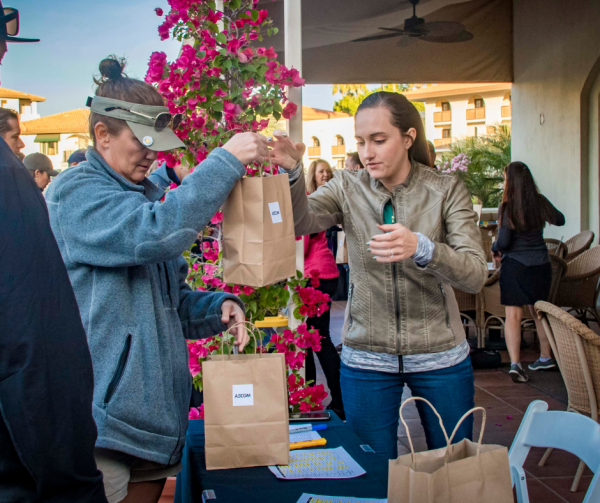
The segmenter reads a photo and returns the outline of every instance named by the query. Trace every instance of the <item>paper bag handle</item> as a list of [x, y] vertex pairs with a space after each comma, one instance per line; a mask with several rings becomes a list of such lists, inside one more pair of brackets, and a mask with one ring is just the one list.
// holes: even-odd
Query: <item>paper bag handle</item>
[[445, 464], [449, 463], [448, 462], [451, 445], [454, 437], [462, 423], [468, 416], [476, 411], [482, 411], [483, 415], [482, 424], [478, 441], [477, 448], [477, 455], [479, 455], [486, 423], [487, 414], [486, 410], [482, 407], [474, 407], [463, 415], [456, 425], [449, 439], [445, 459]]
[[409, 429], [404, 419], [403, 414], [403, 410], [405, 406], [409, 403], [413, 401], [422, 401], [428, 404], [431, 408], [437, 417], [441, 428], [447, 443], [448, 443], [448, 436], [443, 424], [442, 418], [441, 417], [433, 405], [427, 400], [423, 398], [419, 397], [412, 397], [403, 402], [400, 408], [400, 418], [406, 430], [409, 443], [411, 451], [411, 459], [414, 464], [414, 457], [415, 453]]
[[[260, 351], [259, 356], [262, 354], [262, 347], [263, 349], [262, 340], [260, 329], [256, 325], [249, 321], [245, 321], [243, 322], [239, 322], [233, 325], [226, 330], [222, 335], [230, 335], [231, 330], [239, 326], [250, 325], [251, 329], [248, 333], [254, 338], [255, 342], [255, 355], [256, 353], [257, 343], [257, 339], [255, 335], [254, 336], [254, 331], [258, 332], [259, 336], [258, 341], [260, 341], [261, 353]], [[222, 350], [222, 354], [224, 354], [224, 347], [226, 343], [228, 347], [228, 356], [230, 347], [228, 342], [223, 338]], [[234, 351], [236, 348], [234, 346]]]

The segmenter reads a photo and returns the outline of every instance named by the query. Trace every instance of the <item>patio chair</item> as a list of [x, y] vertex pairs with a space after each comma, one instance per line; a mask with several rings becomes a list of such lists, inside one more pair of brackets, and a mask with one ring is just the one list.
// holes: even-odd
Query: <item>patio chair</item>
[[567, 245], [561, 241], [555, 239], [549, 238], [544, 239], [546, 244], [549, 254], [557, 256], [563, 260], [567, 256], [568, 250]]
[[565, 242], [566, 247], [567, 245], [568, 252], [565, 258], [567, 262], [569, 262], [584, 252], [590, 249], [592, 243], [594, 239], [594, 232], [587, 230], [589, 231], [583, 231], [572, 237]]
[[598, 282], [600, 275], [600, 247], [594, 247], [584, 252], [568, 263], [567, 270], [560, 283], [554, 304], [574, 310], [578, 318], [585, 323], [588, 323], [587, 314], [590, 313], [597, 322], [600, 323], [600, 316], [596, 309], [596, 305], [599, 293]]
[[[593, 420], [597, 422], [599, 416], [598, 399], [600, 395], [600, 336], [578, 320], [560, 308], [547, 302], [538, 302], [535, 306], [536, 310], [540, 316], [556, 359], [562, 374], [568, 393], [568, 411], [572, 411], [590, 415]], [[579, 484], [585, 465], [581, 462], [570, 490], [575, 492]], [[547, 451], [540, 462], [540, 466], [544, 465], [551, 451]]]
[[584, 499], [582, 503], [592, 503], [600, 501], [600, 432], [600, 425], [588, 417], [563, 411], [548, 411], [547, 403], [537, 399], [529, 405], [509, 451], [509, 460], [512, 484], [515, 489], [518, 503], [529, 503], [526, 476], [523, 465], [532, 447], [549, 447], [565, 450], [577, 456], [587, 464], [594, 474]]
[[479, 348], [479, 328], [476, 322], [467, 312], [477, 312], [477, 295], [465, 292], [453, 288], [461, 317], [467, 336], [469, 328], [474, 328]]

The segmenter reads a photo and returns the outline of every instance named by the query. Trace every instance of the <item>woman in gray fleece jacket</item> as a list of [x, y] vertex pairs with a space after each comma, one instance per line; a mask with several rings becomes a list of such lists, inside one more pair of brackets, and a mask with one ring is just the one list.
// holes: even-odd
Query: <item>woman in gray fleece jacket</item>
[[[87, 161], [65, 171], [52, 184], [46, 195], [51, 222], [76, 295], [92, 356], [95, 382], [93, 412], [98, 429], [95, 458], [102, 473], [109, 502], [127, 501], [154, 502], [159, 499], [166, 477], [178, 473], [187, 426], [191, 387], [186, 340], [209, 337], [244, 319], [243, 305], [235, 296], [222, 293], [193, 291], [186, 283], [188, 268], [182, 256], [224, 201], [236, 182], [245, 174], [244, 165], [263, 161], [267, 153], [266, 138], [254, 133], [237, 134], [224, 147], [215, 149], [176, 190], [169, 192], [162, 203], [163, 192], [144, 177], [159, 151], [182, 147], [182, 143], [168, 126], [173, 119], [157, 91], [149, 84], [122, 76], [122, 65], [114, 59], [102, 61], [100, 69], [104, 77], [91, 103], [90, 133], [95, 145], [87, 150]], [[236, 343], [242, 350], [249, 338], [244, 329], [236, 333]]]

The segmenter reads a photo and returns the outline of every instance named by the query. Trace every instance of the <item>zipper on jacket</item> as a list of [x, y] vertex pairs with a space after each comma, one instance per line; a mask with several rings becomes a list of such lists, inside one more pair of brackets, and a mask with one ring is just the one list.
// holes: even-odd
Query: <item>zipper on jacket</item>
[[449, 316], [448, 311], [447, 300], [444, 288], [442, 284], [443, 283], [439, 283], [439, 288], [442, 295], [443, 300], [443, 304], [445, 315], [445, 319], [447, 327], [450, 328]]
[[[395, 263], [391, 263], [392, 273], [392, 285], [394, 304], [395, 311], [396, 329], [397, 336], [396, 339], [396, 352], [398, 349], [398, 336], [400, 336], [401, 328], [401, 319], [399, 302], [397, 288], [397, 263], [393, 262]], [[393, 198], [390, 201], [392, 207], [393, 215], [393, 223], [397, 223], [396, 213]], [[384, 204], [382, 211], [382, 223], [383, 221], [383, 214], [387, 200]]]
[[117, 368], [114, 375], [109, 384], [107, 389], [104, 401], [104, 406], [106, 407], [110, 401], [116, 390], [122, 378], [128, 358], [130, 352], [132, 335], [128, 334], [122, 351], [118, 363]]
[[348, 328], [352, 327], [353, 322], [352, 311], [352, 300], [354, 285], [355, 284], [351, 283], [349, 288], [348, 305], [349, 305], [348, 309], [349, 319], [349, 323]]

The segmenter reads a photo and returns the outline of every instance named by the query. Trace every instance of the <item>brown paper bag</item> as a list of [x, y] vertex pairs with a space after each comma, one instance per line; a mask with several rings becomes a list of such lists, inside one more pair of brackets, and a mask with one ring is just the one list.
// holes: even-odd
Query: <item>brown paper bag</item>
[[[476, 407], [462, 416], [449, 439], [444, 429], [444, 434], [448, 443], [448, 447], [415, 454], [408, 428], [407, 433], [411, 449], [411, 453], [389, 461], [388, 503], [513, 503], [513, 497], [507, 448], [499, 445], [481, 445], [485, 425], [486, 413], [484, 408]], [[479, 442], [474, 443], [466, 439], [451, 446], [452, 440], [463, 420], [477, 409], [484, 413]], [[400, 417], [405, 426], [402, 410], [407, 403], [414, 400], [424, 400], [435, 412], [443, 429], [442, 419], [429, 401], [415, 397], [404, 402], [400, 410]]]
[[246, 177], [237, 182], [230, 194], [223, 208], [223, 281], [229, 283], [259, 287], [269, 285], [296, 275], [296, 258], [295, 237], [289, 178], [287, 174], [271, 176]]
[[338, 231], [337, 235], [337, 239], [338, 245], [336, 256], [336, 264], [344, 264], [348, 263], [348, 251], [346, 237], [344, 231]]
[[206, 466], [208, 470], [273, 465], [287, 465], [289, 461], [289, 419], [286, 371], [284, 355], [280, 353], [266, 353], [232, 355], [211, 355], [202, 365], [204, 394]]

